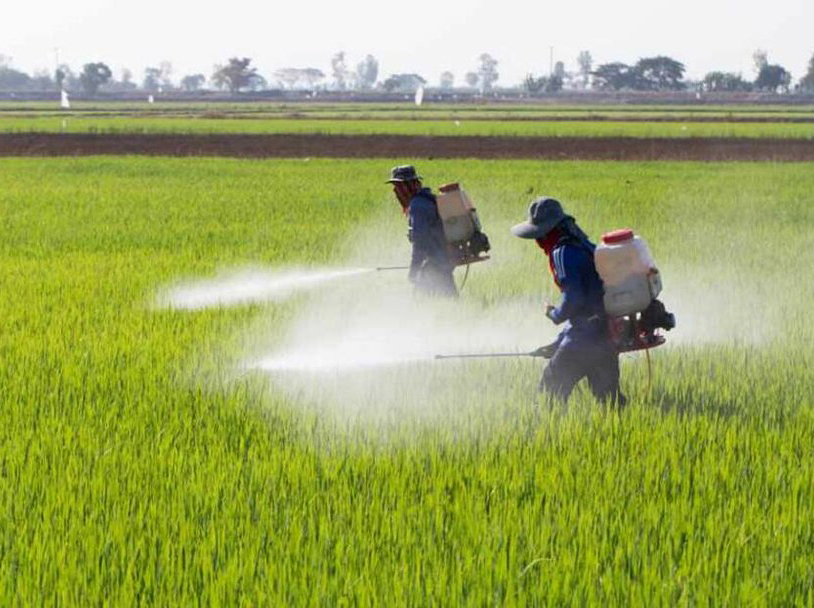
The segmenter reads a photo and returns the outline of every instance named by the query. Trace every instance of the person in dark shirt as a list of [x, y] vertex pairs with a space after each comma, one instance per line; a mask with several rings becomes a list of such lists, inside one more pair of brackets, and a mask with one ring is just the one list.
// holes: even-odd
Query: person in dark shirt
[[441, 218], [438, 212], [436, 197], [429, 188], [423, 186], [420, 177], [412, 165], [394, 167], [391, 172], [391, 177], [387, 182], [393, 185], [394, 192], [404, 212], [408, 217], [408, 237], [412, 244], [412, 254], [408, 278], [419, 291], [428, 295], [452, 297], [458, 296], [453, 276], [454, 265], [451, 261]]
[[514, 236], [534, 240], [547, 256], [552, 277], [564, 296], [558, 307], [546, 304], [546, 316], [557, 325], [564, 324], [564, 328], [550, 349], [553, 353], [540, 381], [539, 389], [566, 402], [573, 389], [580, 380], [587, 377], [590, 388], [596, 398], [623, 406], [626, 400], [620, 389], [618, 352], [609, 335], [603, 300], [604, 287], [595, 267], [594, 258], [595, 246], [577, 225], [573, 217], [566, 215], [559, 201], [543, 196], [530, 204], [528, 221], [512, 227]]

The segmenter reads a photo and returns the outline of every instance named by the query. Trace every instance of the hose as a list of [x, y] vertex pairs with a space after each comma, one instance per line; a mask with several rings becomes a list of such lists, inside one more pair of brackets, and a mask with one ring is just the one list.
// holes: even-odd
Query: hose
[[459, 292], [463, 290], [466, 284], [470, 269], [471, 264], [472, 263], [468, 262], [466, 264], [466, 268], [465, 273], [460, 286], [458, 289]]

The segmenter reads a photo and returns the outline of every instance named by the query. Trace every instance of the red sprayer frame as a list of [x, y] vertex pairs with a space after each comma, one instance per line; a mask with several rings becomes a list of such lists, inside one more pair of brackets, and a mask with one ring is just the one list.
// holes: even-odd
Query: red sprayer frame
[[632, 352], [654, 348], [665, 343], [667, 339], [656, 330], [646, 331], [640, 327], [638, 312], [636, 314], [619, 317], [608, 318], [608, 328], [610, 337], [620, 353]]

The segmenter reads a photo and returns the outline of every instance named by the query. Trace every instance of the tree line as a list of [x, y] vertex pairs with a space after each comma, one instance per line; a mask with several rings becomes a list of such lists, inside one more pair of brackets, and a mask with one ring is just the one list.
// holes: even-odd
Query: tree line
[[[0, 54], [0, 91], [69, 91], [94, 96], [101, 92], [114, 93], [141, 91], [151, 94], [176, 91], [193, 92], [205, 89], [223, 90], [232, 93], [277, 89], [313, 91], [322, 90], [349, 91], [381, 91], [389, 93], [410, 93], [424, 86], [436, 86], [440, 89], [450, 91], [456, 88], [456, 77], [452, 71], [443, 71], [437, 83], [430, 83], [418, 73], [397, 73], [380, 80], [379, 61], [370, 53], [353, 66], [343, 51], [331, 56], [329, 73], [314, 67], [276, 69], [269, 79], [261, 75], [249, 57], [232, 57], [214, 67], [209, 75], [194, 72], [175, 80], [172, 64], [167, 61], [146, 68], [138, 83], [129, 69], [123, 69], [117, 79], [107, 64], [101, 61], [87, 62], [76, 73], [66, 64], [59, 65], [53, 74], [44, 71], [28, 74], [13, 67], [9, 58]], [[814, 92], [814, 54], [810, 59], [806, 74], [795, 84], [790, 72], [781, 65], [770, 63], [767, 52], [760, 49], [753, 54], [755, 77], [751, 81], [739, 73], [712, 70], [700, 81], [688, 81], [685, 77], [686, 68], [679, 60], [665, 56], [643, 57], [633, 64], [614, 62], [595, 65], [589, 51], [581, 51], [576, 59], [576, 69], [568, 72], [563, 61], [554, 62], [545, 75], [528, 74], [520, 85], [503, 89], [520, 88], [530, 95], [553, 93], [563, 90], [629, 91], [672, 91], [691, 90], [713, 92], [738, 92], [759, 91], [780, 93], [799, 92]], [[494, 90], [499, 80], [498, 60], [487, 53], [482, 53], [457, 87], [486, 93]]]

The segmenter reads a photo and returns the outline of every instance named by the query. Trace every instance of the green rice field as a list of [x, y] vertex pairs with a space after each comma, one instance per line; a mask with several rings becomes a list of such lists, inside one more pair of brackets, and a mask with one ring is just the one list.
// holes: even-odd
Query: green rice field
[[409, 104], [252, 103], [122, 102], [97, 102], [79, 101], [68, 111], [59, 111], [53, 102], [0, 102], [0, 133], [54, 132], [77, 133], [164, 133], [183, 134], [280, 133], [511, 136], [546, 137], [683, 137], [794, 138], [811, 139], [814, 135], [814, 108], [807, 106], [553, 106], [522, 104], [459, 105], [449, 104], [429, 104], [419, 107]]
[[[146, 99], [126, 101], [96, 100], [71, 100], [71, 108], [66, 112], [99, 113], [215, 113], [223, 115], [279, 115], [294, 114], [333, 117], [376, 116], [390, 117], [437, 116], [467, 116], [481, 118], [521, 116], [533, 117], [560, 116], [588, 116], [595, 115], [639, 117], [737, 117], [742, 116], [762, 118], [814, 117], [814, 104], [779, 104], [773, 105], [747, 104], [659, 104], [573, 104], [534, 102], [502, 102], [486, 100], [476, 103], [430, 101], [418, 107], [410, 100], [403, 102], [331, 102], [309, 101], [305, 102], [261, 101], [236, 102], [230, 101], [165, 101], [159, 97], [152, 105]], [[56, 95], [53, 101], [20, 101], [0, 100], [0, 113], [62, 113]]]
[[[460, 180], [473, 198], [493, 244], [492, 260], [473, 267], [459, 301], [453, 304], [414, 300], [403, 273], [368, 274], [281, 299], [196, 310], [157, 307], [156, 294], [179, 281], [209, 278], [234, 268], [337, 268], [408, 263], [405, 221], [384, 180], [391, 166], [411, 160], [261, 160], [88, 157], [0, 161], [0, 605], [620, 605], [813, 606], [814, 598], [814, 332], [811, 321], [814, 296], [814, 173], [811, 164], [558, 162], [413, 159], [430, 185]], [[239, 364], [257, 353], [284, 352], [292, 331], [319, 320], [350, 326], [379, 314], [396, 328], [426, 314], [476, 349], [537, 347], [556, 333], [543, 314], [543, 301], [558, 298], [539, 249], [508, 234], [509, 227], [524, 218], [529, 200], [543, 194], [557, 196], [591, 236], [628, 225], [647, 238], [665, 279], [664, 301], [679, 319], [665, 346], [653, 351], [651, 378], [643, 354], [623, 357], [622, 384], [631, 401], [623, 412], [606, 409], [580, 389], [565, 408], [534, 395], [542, 362], [528, 359], [446, 362], [415, 360], [380, 368], [295, 374], [246, 371]], [[113, 130], [318, 129], [317, 121], [70, 117], [69, 130]], [[460, 132], [566, 134], [558, 129], [657, 129], [650, 124], [462, 123]], [[422, 131], [430, 122], [321, 122], [319, 128]], [[62, 118], [0, 118], [0, 130], [59, 129]], [[812, 137], [810, 125], [771, 124], [778, 137]], [[343, 333], [323, 332], [312, 343], [317, 352], [330, 350]], [[764, 124], [726, 125], [752, 137]], [[444, 133], [455, 124], [432, 123]]]
[[378, 120], [283, 118], [254, 118], [232, 119], [198, 117], [112, 116], [77, 116], [42, 116], [34, 117], [0, 116], [0, 133], [48, 132], [117, 134], [128, 133], [199, 134], [276, 133], [374, 135], [499, 136], [552, 137], [728, 137], [751, 138], [814, 138], [814, 122], [809, 123], [657, 122], [574, 121], [553, 121], [469, 120], [457, 118], [446, 120]]

